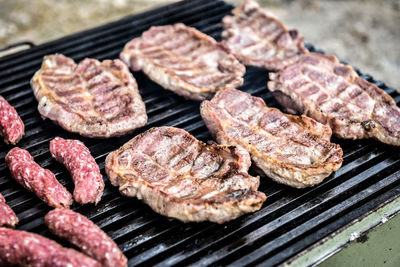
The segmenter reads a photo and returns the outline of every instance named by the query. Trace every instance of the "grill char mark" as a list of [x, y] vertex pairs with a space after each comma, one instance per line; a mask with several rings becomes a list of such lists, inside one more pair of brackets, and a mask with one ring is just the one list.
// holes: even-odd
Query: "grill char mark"
[[219, 44], [212, 38], [192, 28], [179, 23], [174, 25], [152, 27], [147, 31], [143, 33], [141, 37], [134, 39], [128, 43], [120, 54], [120, 58], [131, 67], [134, 71], [141, 70], [153, 80], [163, 86], [163, 87], [187, 98], [198, 100], [209, 98], [217, 91], [221, 88], [228, 87], [236, 87], [242, 85], [245, 69], [232, 54], [228, 53], [224, 47]]
[[57, 54], [44, 57], [42, 67], [32, 78], [31, 83], [35, 96], [39, 102], [39, 110], [42, 116], [53, 120], [69, 131], [76, 132], [89, 137], [108, 137], [121, 135], [145, 124], [147, 120], [145, 108], [138, 91], [136, 82], [126, 66], [120, 60], [106, 60], [102, 62], [86, 58], [77, 65], [73, 60], [62, 55]]
[[223, 40], [223, 45], [233, 52], [242, 63], [246, 65], [259, 67], [274, 71], [279, 70], [296, 62], [300, 55], [307, 52], [303, 44], [303, 37], [295, 30], [290, 31], [279, 21], [274, 17], [259, 7], [257, 3], [251, 0], [246, 0], [240, 4], [237, 8], [232, 11], [234, 16], [227, 16], [223, 18], [223, 22], [225, 30], [222, 34]]
[[207, 145], [197, 140], [183, 130], [170, 127], [160, 127], [151, 129], [137, 136], [118, 150], [108, 154], [106, 161], [106, 172], [113, 185], [120, 186], [120, 193], [129, 196], [135, 196], [143, 200], [157, 212], [186, 222], [208, 220], [219, 223], [233, 219], [245, 213], [254, 211], [259, 209], [265, 200], [265, 195], [257, 190], [259, 183], [259, 178], [248, 175], [247, 171], [250, 165], [250, 159], [248, 153], [239, 148], [219, 146], [215, 144]]
[[227, 89], [217, 93], [211, 101], [204, 101], [201, 106], [201, 114], [208, 128], [217, 141], [222, 144], [242, 146], [249, 152], [256, 165], [260, 168], [270, 177], [279, 182], [299, 188], [316, 184], [320, 182], [332, 172], [337, 170], [341, 165], [341, 160], [342, 151], [338, 145], [329, 142], [331, 134], [330, 128], [304, 116], [300, 117], [282, 114], [279, 110], [267, 107], [261, 98], [253, 97], [249, 94], [235, 89]]
[[[335, 134], [342, 138], [356, 139], [367, 138], [374, 138], [384, 143], [400, 146], [400, 110], [392, 98], [384, 91], [360, 77], [351, 67], [340, 64], [336, 57], [310, 53], [301, 57], [299, 62], [281, 71], [277, 74], [270, 75], [271, 80], [268, 84], [269, 89], [279, 96], [278, 101], [291, 112], [294, 111], [283, 97], [279, 97], [284, 95], [299, 106], [303, 106], [305, 114], [323, 123], [328, 123]], [[304, 81], [300, 86], [310, 88], [315, 85], [319, 90], [319, 94], [324, 95], [324, 99], [317, 101], [310, 95], [306, 94], [300, 89], [298, 81]]]

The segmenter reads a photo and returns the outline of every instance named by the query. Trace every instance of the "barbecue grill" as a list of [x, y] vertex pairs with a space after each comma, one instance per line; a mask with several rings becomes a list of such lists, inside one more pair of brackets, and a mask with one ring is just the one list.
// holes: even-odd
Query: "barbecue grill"
[[[212, 36], [219, 41], [222, 28], [221, 20], [234, 7], [222, 1], [207, 0], [191, 1], [187, 0], [128, 17], [99, 27], [75, 34], [10, 55], [0, 58], [0, 92], [16, 109], [25, 123], [26, 131], [18, 146], [28, 150], [40, 165], [53, 171], [60, 182], [72, 193], [73, 185], [70, 175], [63, 165], [52, 159], [49, 150], [49, 141], [57, 136], [79, 139], [87, 145], [100, 167], [106, 183], [103, 198], [97, 206], [73, 204], [72, 209], [88, 217], [104, 230], [119, 246], [129, 260], [129, 265], [228, 265], [269, 265], [297, 263], [316, 264], [335, 251], [339, 246], [318, 254], [314, 251], [318, 245], [327, 244], [340, 233], [354, 227], [354, 222], [361, 220], [380, 208], [391, 207], [388, 214], [392, 217], [400, 209], [400, 205], [386, 204], [396, 200], [400, 195], [400, 149], [371, 140], [342, 140], [333, 138], [333, 142], [340, 144], [344, 151], [343, 166], [322, 183], [312, 188], [299, 190], [280, 185], [262, 176], [260, 188], [268, 197], [261, 210], [221, 225], [207, 222], [199, 223], [182, 223], [176, 220], [170, 220], [152, 211], [147, 205], [136, 199], [120, 196], [118, 188], [111, 185], [104, 173], [104, 161], [109, 152], [115, 150], [136, 135], [152, 127], [166, 125], [183, 128], [202, 141], [212, 140], [199, 114], [199, 103], [185, 99], [163, 89], [140, 73], [134, 73], [141, 94], [146, 106], [149, 119], [147, 125], [125, 136], [106, 140], [85, 138], [68, 132], [48, 120], [43, 121], [37, 110], [37, 104], [29, 84], [31, 77], [40, 67], [43, 56], [54, 53], [61, 53], [78, 61], [86, 57], [96, 58], [100, 60], [117, 58], [125, 43], [136, 37], [153, 25], [162, 25], [182, 22]], [[31, 231], [53, 239], [68, 246], [49, 232], [43, 222], [43, 216], [51, 209], [14, 181], [4, 161], [4, 157], [11, 147], [0, 142], [0, 191], [20, 219], [17, 229]], [[240, 89], [263, 98], [270, 107], [280, 107], [267, 88], [268, 72], [255, 68], [247, 68], [244, 85]], [[389, 93], [399, 104], [400, 94], [380, 81], [376, 81], [369, 75], [361, 76]], [[307, 252], [314, 252], [307, 262], [304, 258]], [[320, 52], [311, 45], [306, 45], [310, 51]], [[374, 226], [369, 224], [364, 230]]]

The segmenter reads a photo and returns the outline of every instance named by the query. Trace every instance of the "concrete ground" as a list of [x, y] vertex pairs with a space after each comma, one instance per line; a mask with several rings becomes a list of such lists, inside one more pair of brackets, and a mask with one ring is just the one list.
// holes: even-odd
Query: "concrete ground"
[[[375, 79], [384, 81], [390, 86], [400, 90], [400, 0], [348, 0], [297, 0], [258, 0], [261, 5], [275, 14], [290, 28], [297, 28], [304, 37], [305, 41], [313, 44], [327, 53], [336, 55], [341, 59], [359, 68], [365, 73], [371, 74]], [[60, 0], [56, 1], [50, 0], [2, 0], [0, 8], [0, 46], [23, 40], [29, 40], [37, 44], [62, 37], [66, 35], [112, 21], [127, 15], [176, 1], [172, 0]], [[235, 0], [227, 1], [236, 4], [241, 1]]]

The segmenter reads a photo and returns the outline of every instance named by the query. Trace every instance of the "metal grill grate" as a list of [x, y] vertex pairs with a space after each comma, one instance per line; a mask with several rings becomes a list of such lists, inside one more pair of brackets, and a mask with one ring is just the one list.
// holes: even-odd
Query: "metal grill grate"
[[[68, 172], [63, 166], [51, 158], [49, 151], [49, 141], [56, 136], [80, 139], [88, 146], [99, 165], [106, 181], [106, 188], [101, 202], [97, 206], [73, 204], [72, 208], [90, 218], [114, 239], [129, 259], [129, 265], [163, 265], [184, 264], [188, 265], [265, 264], [269, 265], [282, 263], [328, 235], [400, 195], [400, 152], [398, 148], [387, 146], [371, 140], [354, 141], [333, 139], [333, 142], [339, 143], [344, 151], [344, 162], [342, 168], [321, 184], [309, 189], [297, 190], [282, 186], [262, 177], [260, 190], [266, 193], [268, 199], [260, 211], [246, 215], [220, 226], [209, 222], [184, 224], [175, 220], [171, 221], [155, 213], [137, 199], [122, 197], [106, 178], [104, 172], [104, 161], [107, 154], [116, 149], [137, 134], [155, 126], [168, 125], [183, 128], [202, 140], [211, 139], [199, 113], [199, 103], [183, 99], [153, 83], [141, 73], [134, 73], [147, 109], [149, 120], [146, 126], [127, 136], [105, 140], [88, 139], [67, 132], [49, 121], [43, 121], [37, 111], [37, 103], [30, 88], [29, 82], [35, 71], [39, 69], [44, 55], [59, 52], [80, 61], [86, 56], [100, 59], [117, 58], [125, 43], [153, 25], [161, 25], [181, 22], [194, 27], [219, 40], [222, 27], [221, 18], [230, 12], [232, 6], [220, 1], [202, 0], [197, 1], [184, 1], [136, 15], [87, 31], [79, 33], [32, 48], [0, 59], [0, 93], [15, 107], [25, 123], [26, 133], [18, 145], [28, 150], [40, 165], [53, 171], [61, 183], [72, 191], [73, 185]], [[13, 180], [4, 162], [4, 156], [11, 147], [0, 143], [0, 190], [20, 219], [17, 229], [32, 231], [62, 242], [50, 234], [43, 223], [43, 217], [50, 209], [31, 193], [24, 189]], [[269, 106], [279, 107], [267, 89], [267, 72], [256, 68], [248, 68], [242, 90], [263, 98]], [[392, 89], [366, 75], [362, 76], [387, 91], [399, 103], [400, 95]], [[315, 51], [312, 45], [308, 48]]]

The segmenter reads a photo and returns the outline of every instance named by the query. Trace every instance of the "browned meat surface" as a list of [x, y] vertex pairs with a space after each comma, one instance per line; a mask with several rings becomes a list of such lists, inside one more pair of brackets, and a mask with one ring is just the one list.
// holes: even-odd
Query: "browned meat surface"
[[72, 59], [59, 54], [44, 57], [41, 69], [36, 72], [31, 81], [31, 85], [36, 98], [39, 102], [38, 109], [41, 115], [52, 120], [68, 131], [74, 132], [89, 137], [105, 138], [122, 135], [144, 125], [147, 121], [145, 107], [137, 88], [137, 83], [127, 67], [119, 60], [107, 60], [100, 62], [94, 59], [85, 59], [77, 65]]
[[5, 199], [1, 193], [0, 195], [0, 227], [5, 226], [10, 227], [14, 227], [18, 222], [19, 221], [16, 215], [12, 209], [7, 205]]
[[76, 201], [81, 204], [94, 203], [95, 205], [100, 201], [105, 185], [98, 165], [87, 147], [79, 140], [64, 139], [56, 136], [50, 143], [50, 151], [52, 156], [58, 161], [64, 164], [70, 172], [75, 185], [73, 196]]
[[221, 146], [214, 143], [207, 145], [199, 141], [182, 129], [167, 127], [158, 127], [149, 130], [135, 137], [119, 149], [109, 154], [106, 159], [106, 172], [112, 184], [119, 187], [121, 194], [142, 199], [155, 211], [163, 215], [181, 220], [185, 222], [210, 220], [214, 222], [221, 223], [234, 219], [245, 213], [252, 212], [260, 209], [267, 196], [257, 190], [259, 185], [259, 177], [252, 177], [247, 172], [251, 163], [249, 155], [246, 151], [238, 147]]
[[125, 45], [124, 49], [119, 57], [135, 71], [141, 70], [154, 81], [158, 83], [165, 88], [187, 98], [198, 100], [202, 100], [207, 98], [211, 98], [214, 93], [225, 86], [237, 87], [242, 85], [245, 68], [234, 56], [230, 54], [218, 43], [212, 38], [200, 32], [194, 28], [188, 27], [180, 23], [175, 25], [151, 27], [148, 31], [143, 33], [141, 37], [134, 39]]
[[340, 168], [342, 161], [342, 151], [339, 145], [330, 143], [331, 131], [329, 127], [319, 123], [305, 116], [286, 115], [274, 108], [268, 108], [262, 99], [235, 89], [227, 89], [218, 92], [211, 101], [204, 101], [201, 105], [201, 114], [210, 132], [220, 144], [241, 146], [249, 152], [253, 161], [267, 176], [280, 183], [299, 188], [318, 184], [332, 172]]
[[127, 266], [127, 259], [113, 240], [95, 224], [84, 216], [69, 209], [62, 208], [60, 209], [55, 209], [46, 214], [44, 219], [46, 224], [52, 233], [68, 241], [78, 248], [84, 253], [100, 262], [103, 267], [122, 267]]
[[290, 113], [302, 113], [313, 118], [322, 123], [327, 124], [332, 128], [333, 133], [342, 138], [354, 139], [369, 138], [374, 138], [384, 143], [400, 146], [400, 110], [393, 99], [385, 92], [373, 84], [359, 77], [352, 67], [340, 64], [337, 57], [311, 53], [301, 57], [299, 62], [275, 74], [270, 74], [271, 80], [268, 84], [269, 89], [273, 92], [277, 99]]
[[303, 44], [303, 37], [295, 30], [289, 30], [278, 20], [275, 17], [264, 10], [255, 2], [251, 0], [244, 0], [237, 8], [232, 11], [234, 16], [228, 16], [224, 17], [223, 22], [225, 30], [222, 34], [223, 40], [222, 44], [229, 48], [242, 63], [249, 66], [254, 66], [264, 68], [268, 70], [279, 70], [296, 62], [301, 54], [307, 52]]
[[60, 184], [53, 173], [49, 170], [43, 168], [36, 163], [28, 151], [17, 147], [15, 147], [8, 152], [5, 158], [5, 161], [9, 168], [12, 175], [16, 181], [28, 190], [34, 193], [43, 201], [51, 207], [68, 207], [73, 203], [72, 196], [63, 185]]
[[3, 228], [0, 228], [0, 266], [21, 266], [44, 267], [52, 267], [56, 266], [63, 267], [101, 267], [100, 263], [73, 249], [65, 248], [54, 241], [33, 233], [29, 233], [29, 232]]

